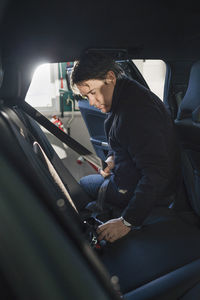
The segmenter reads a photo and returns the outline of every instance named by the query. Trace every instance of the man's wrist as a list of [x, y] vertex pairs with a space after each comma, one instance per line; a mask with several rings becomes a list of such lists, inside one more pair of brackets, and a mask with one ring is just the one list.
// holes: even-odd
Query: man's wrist
[[119, 219], [121, 219], [123, 224], [128, 227], [133, 227], [131, 226], [133, 225], [128, 222], [121, 216], [121, 218]]
[[107, 163], [112, 162], [114, 161], [113, 156], [111, 156], [107, 157], [108, 158], [104, 161]]

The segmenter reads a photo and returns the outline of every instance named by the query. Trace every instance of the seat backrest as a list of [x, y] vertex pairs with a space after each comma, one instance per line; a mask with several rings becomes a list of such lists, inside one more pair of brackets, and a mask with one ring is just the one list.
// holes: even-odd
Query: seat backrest
[[196, 61], [193, 65], [191, 69], [190, 74], [188, 85], [186, 92], [182, 100], [178, 110], [177, 119], [180, 120], [191, 118], [192, 114], [196, 108], [200, 105], [200, 61]]
[[[70, 193], [70, 194], [73, 199], [78, 210], [81, 210], [90, 200], [89, 196], [88, 195], [81, 187], [64, 164], [57, 154], [44, 133], [41, 128], [36, 121], [29, 116], [20, 108], [16, 106], [13, 109], [19, 118], [24, 124], [24, 125], [34, 138], [34, 141], [38, 142], [46, 154], [48, 158], [58, 173], [60, 177]], [[81, 196], [81, 202], [80, 199], [80, 194]]]
[[[82, 193], [82, 189], [80, 186], [62, 163], [41, 129], [33, 119], [31, 125], [27, 120], [28, 116], [15, 106], [14, 108], [4, 106], [0, 108], [0, 113], [8, 122], [10, 127], [17, 138], [19, 146], [21, 147], [22, 151], [25, 151], [29, 161], [37, 170], [38, 175], [34, 176], [34, 180], [29, 179], [33, 183], [40, 175], [42, 184], [47, 180], [49, 181], [45, 188], [49, 186], [49, 182], [54, 195], [53, 205], [56, 207], [56, 212], [58, 211], [57, 206], [57, 201], [62, 198], [65, 200], [67, 209], [61, 210], [62, 213], [75, 217], [75, 219], [80, 225], [81, 219], [75, 212], [80, 211], [82, 207], [78, 205], [80, 201], [85, 206], [90, 200], [89, 196]], [[36, 187], [40, 189], [40, 184], [36, 183]], [[80, 200], [80, 194], [84, 201]], [[32, 179], [32, 174], [30, 170], [30, 175]]]
[[181, 146], [182, 152], [182, 159], [183, 175], [184, 181], [188, 196], [188, 199], [193, 209], [198, 216], [200, 216], [200, 137], [200, 72], [200, 61], [197, 61], [192, 67], [191, 71], [187, 90], [185, 95], [180, 105], [175, 123]]
[[[22, 122], [17, 116], [14, 111], [6, 107], [5, 108], [1, 106], [0, 111], [1, 144], [1, 151], [4, 151], [12, 164], [17, 168], [27, 184], [33, 188], [36, 194], [40, 195], [43, 203], [56, 218], [61, 223], [65, 226], [66, 220], [73, 219], [79, 228], [82, 228], [82, 222], [76, 211], [69, 201], [67, 189], [63, 183], [63, 189], [66, 189], [65, 194], [61, 189], [53, 177], [49, 170], [40, 159], [34, 150], [31, 141], [31, 137], [27, 129]], [[59, 209], [58, 202], [62, 199], [63, 206], [67, 209]]]

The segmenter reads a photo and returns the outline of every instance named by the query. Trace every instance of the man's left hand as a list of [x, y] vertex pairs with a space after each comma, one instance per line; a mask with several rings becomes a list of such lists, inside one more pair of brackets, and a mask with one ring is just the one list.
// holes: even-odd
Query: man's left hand
[[99, 234], [98, 239], [100, 241], [104, 239], [112, 243], [113, 242], [120, 238], [121, 238], [130, 232], [131, 228], [123, 224], [121, 217], [116, 219], [112, 219], [101, 225], [97, 228], [97, 233]]

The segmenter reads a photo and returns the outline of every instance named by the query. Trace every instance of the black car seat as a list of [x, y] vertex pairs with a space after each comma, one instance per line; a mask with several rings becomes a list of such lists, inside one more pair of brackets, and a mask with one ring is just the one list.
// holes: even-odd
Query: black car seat
[[176, 128], [179, 138], [182, 151], [182, 161], [184, 182], [185, 184], [188, 196], [188, 199], [196, 215], [200, 217], [200, 137], [199, 139], [200, 133], [200, 61], [197, 61], [191, 68], [190, 76], [187, 90], [183, 99], [179, 107], [178, 113], [175, 122]]
[[[173, 299], [172, 295], [178, 295], [180, 296], [188, 290], [198, 282], [198, 274], [200, 270], [199, 258], [200, 248], [200, 230], [181, 221], [174, 218], [157, 224], [155, 223], [145, 227], [140, 231], [136, 232], [132, 232], [126, 237], [112, 244], [108, 244], [102, 252], [99, 252], [99, 258], [110, 274], [110, 276], [118, 276], [121, 292], [125, 295], [125, 299], [135, 299], [136, 295], [141, 299], [148, 299], [150, 291], [152, 295], [152, 299], [156, 299], [158, 293], [161, 300], [164, 295], [168, 295], [168, 299]], [[56, 217], [61, 226], [65, 227], [65, 219], [72, 220], [79, 223], [73, 213], [71, 205], [67, 205], [67, 200], [60, 191], [57, 185], [51, 177], [44, 163], [39, 158], [40, 154], [40, 147], [37, 143], [32, 143], [32, 137], [22, 121], [17, 115], [15, 111], [16, 107], [10, 108], [3, 105], [0, 110], [1, 146], [7, 154], [9, 148], [9, 156], [13, 163], [17, 162], [15, 167], [21, 171], [25, 177], [27, 184], [31, 184], [34, 189], [42, 196], [44, 203]], [[59, 199], [66, 199], [66, 209], [60, 208], [57, 205]], [[162, 285], [165, 284], [165, 289], [158, 291], [158, 286]], [[188, 280], [188, 284], [182, 284], [186, 277]], [[35, 153], [33, 150], [33, 144], [36, 149]], [[76, 233], [81, 234], [78, 230]]]
[[[81, 209], [91, 200], [85, 191], [81, 187], [69, 171], [64, 165], [51, 145], [43, 132], [38, 124], [31, 118], [24, 113], [23, 110], [18, 107], [17, 103], [23, 101], [20, 96], [21, 93], [20, 78], [21, 75], [13, 71], [13, 66], [9, 66], [5, 72], [4, 70], [3, 79], [3, 83], [0, 90], [0, 99], [2, 99], [2, 108], [5, 108], [10, 116], [9, 117], [11, 120], [13, 116], [12, 122], [19, 120], [27, 129], [31, 133], [32, 137], [29, 141], [33, 144], [34, 140], [38, 142], [44, 150], [48, 158], [49, 159], [61, 178], [70, 194], [76, 204], [77, 209]], [[81, 193], [81, 205], [79, 199]]]
[[[92, 268], [101, 277], [103, 281], [108, 280], [107, 273], [104, 273], [104, 268], [97, 266], [95, 256], [89, 255], [88, 242], [87, 244], [84, 235], [85, 235], [84, 224], [78, 216], [77, 211], [59, 177], [59, 176], [46, 155], [40, 157], [43, 151], [40, 146], [40, 145], [35, 142], [32, 146], [32, 137], [25, 126], [12, 109], [2, 104], [0, 106], [0, 137], [1, 141], [0, 150], [0, 154], [4, 155], [20, 178], [23, 178], [23, 183], [37, 196], [41, 209], [45, 211], [52, 219], [60, 230], [65, 233], [67, 237], [73, 240], [81, 253]], [[26, 212], [29, 219], [29, 213], [37, 219], [37, 215], [34, 216], [34, 212], [29, 210]], [[14, 190], [12, 202], [19, 201], [21, 199], [15, 199], [16, 192]], [[21, 225], [26, 232], [26, 223], [21, 222]], [[8, 174], [3, 174], [4, 169], [1, 169], [3, 177]], [[27, 197], [25, 202], [29, 203], [29, 197]], [[37, 225], [43, 227], [42, 222]], [[12, 182], [10, 182], [10, 187], [12, 190]], [[10, 181], [9, 177], [5, 180]], [[60, 182], [62, 186], [61, 189]]]
[[[13, 110], [26, 127], [31, 134], [34, 140], [39, 144], [58, 173], [74, 201], [77, 208], [79, 210], [83, 209], [91, 200], [85, 191], [81, 187], [64, 164], [55, 151], [44, 133], [41, 128], [36, 121], [29, 116], [19, 107], [16, 105], [12, 107]], [[80, 202], [80, 194], [82, 194]]]

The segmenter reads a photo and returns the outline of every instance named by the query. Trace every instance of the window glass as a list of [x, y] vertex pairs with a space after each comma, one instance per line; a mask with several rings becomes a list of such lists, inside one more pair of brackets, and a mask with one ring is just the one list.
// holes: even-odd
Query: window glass
[[163, 99], [164, 86], [166, 71], [166, 64], [161, 60], [133, 60], [134, 63], [137, 67], [143, 76], [152, 92], [154, 92], [162, 101]]
[[57, 71], [57, 64], [43, 64], [38, 67], [35, 71], [29, 88], [25, 99], [29, 104], [37, 108], [42, 111], [56, 111], [59, 109], [59, 105], [56, 105], [56, 99], [59, 95], [59, 90], [58, 75], [54, 73], [58, 72]]
[[[65, 104], [67, 99], [71, 98], [71, 95], [66, 91], [68, 91], [66, 79], [66, 70], [70, 69], [70, 63], [56, 63], [54, 64], [44, 64], [39, 66], [35, 71], [28, 91], [26, 97], [26, 101], [31, 105], [39, 110], [45, 114], [60, 113], [62, 100], [64, 99]], [[133, 61], [145, 79], [151, 90], [163, 100], [164, 83], [166, 71], [166, 66], [164, 62], [160, 60], [133, 60]], [[65, 108], [63, 108], [67, 111], [71, 111], [70, 104], [69, 102]], [[76, 106], [74, 110], [79, 110]], [[75, 107], [77, 104], [75, 100]]]

